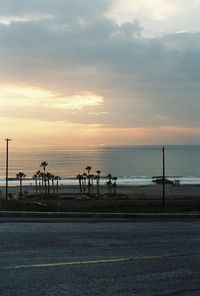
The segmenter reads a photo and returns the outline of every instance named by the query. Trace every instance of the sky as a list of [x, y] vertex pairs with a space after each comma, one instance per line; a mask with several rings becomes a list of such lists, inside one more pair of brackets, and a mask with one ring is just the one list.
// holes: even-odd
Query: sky
[[0, 0], [0, 138], [3, 140], [8, 137], [14, 142], [23, 145], [133, 145], [200, 144], [200, 15], [200, 0], [58, 0]]

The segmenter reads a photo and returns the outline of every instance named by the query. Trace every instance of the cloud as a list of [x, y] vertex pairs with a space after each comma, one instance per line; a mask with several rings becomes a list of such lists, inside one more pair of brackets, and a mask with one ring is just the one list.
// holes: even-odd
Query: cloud
[[30, 22], [37, 21], [35, 22], [45, 19], [51, 19], [49, 20], [53, 19], [53, 17], [49, 15], [40, 15], [36, 16], [32, 15], [33, 16], [27, 15], [23, 15], [25, 16], [18, 16], [14, 17], [16, 16], [4, 17], [6, 16], [0, 17], [0, 25], [4, 25], [8, 26], [13, 23], [22, 22]]
[[[0, 25], [0, 58], [1, 68], [0, 72], [1, 84], [16, 85], [23, 89], [32, 87], [46, 90], [45, 98], [38, 108], [30, 104], [30, 98], [26, 93], [25, 95], [29, 100], [29, 105], [16, 109], [5, 107], [5, 112], [12, 117], [33, 118], [40, 120], [69, 122], [79, 124], [93, 124], [102, 125], [106, 128], [140, 128], [168, 126], [176, 126], [187, 128], [198, 127], [200, 123], [199, 117], [200, 105], [198, 98], [200, 89], [199, 83], [200, 63], [200, 34], [193, 32], [172, 33], [150, 38], [144, 37], [142, 33], [145, 29], [141, 20], [134, 18], [130, 21], [119, 24], [108, 17], [112, 1], [63, 1], [48, 1], [48, 7], [45, 1], [6, 1], [1, 2], [0, 7], [1, 15], [0, 19], [5, 18], [12, 20], [18, 17], [31, 16], [27, 22], [10, 21], [9, 26]], [[93, 94], [98, 99], [94, 105], [88, 103], [75, 112], [66, 106], [60, 96], [54, 97], [52, 105], [48, 93], [63, 94], [67, 97], [71, 97], [74, 105], [80, 103], [79, 93]], [[181, 4], [176, 0], [175, 3], [169, 2], [169, 9], [164, 10], [169, 17], [171, 7]], [[146, 11], [149, 6], [145, 6], [141, 11]], [[155, 2], [150, 1], [153, 10]], [[5, 100], [1, 94], [0, 103]], [[46, 18], [39, 18], [46, 15], [52, 17]], [[38, 17], [36, 22], [33, 16]], [[177, 12], [174, 7], [173, 13]], [[145, 5], [144, 0], [141, 5]]]
[[0, 7], [1, 15], [6, 16], [15, 16], [43, 14], [48, 15], [53, 15], [60, 21], [66, 20], [78, 19], [82, 17], [98, 18], [99, 14], [101, 16], [110, 4], [112, 2], [109, 0], [95, 0], [91, 1], [85, 0], [77, 0], [73, 1], [69, 0], [48, 0], [48, 2], [45, 0], [28, 0], [30, 1], [22, 0], [1, 0]]
[[184, 0], [139, 0], [141, 1], [133, 0], [117, 0], [112, 2], [112, 4], [107, 12], [107, 16], [117, 22], [121, 24], [125, 22], [131, 22], [136, 19], [139, 20], [144, 28], [143, 32], [145, 36], [157, 36], [161, 34], [173, 33], [179, 31], [195, 31], [199, 30], [200, 22], [199, 16], [200, 2], [199, 0], [190, 0], [192, 1]]
[[150, 19], [159, 20], [166, 20], [170, 17], [176, 15], [180, 8], [179, 7], [177, 1], [161, 0], [149, 0], [148, 2], [144, 0], [136, 1], [138, 0], [118, 0], [113, 2], [111, 7], [107, 15], [114, 18], [115, 19], [121, 23], [122, 22], [127, 21], [127, 17], [131, 22], [135, 17], [141, 17], [143, 14], [146, 18]]
[[0, 100], [0, 106], [2, 107], [6, 106], [7, 107], [11, 106], [13, 108], [19, 108], [23, 106], [30, 107], [50, 107], [58, 109], [80, 110], [85, 107], [90, 106], [97, 106], [103, 104], [103, 98], [94, 94], [90, 93], [80, 93], [73, 96], [69, 96], [64, 94], [55, 94], [48, 91], [42, 89], [32, 88], [22, 88], [10, 86], [0, 87], [0, 96], [6, 98], [6, 100]]

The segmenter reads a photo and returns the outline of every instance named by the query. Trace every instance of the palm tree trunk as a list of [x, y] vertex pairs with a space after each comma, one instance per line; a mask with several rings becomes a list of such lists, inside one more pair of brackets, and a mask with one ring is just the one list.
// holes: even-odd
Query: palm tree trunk
[[42, 174], [42, 179], [41, 188], [41, 192], [43, 196], [44, 190], [44, 176]]
[[38, 196], [38, 185], [37, 178], [35, 178], [35, 182], [36, 190], [36, 196]]
[[56, 188], [56, 192], [58, 195], [58, 181], [57, 179]]
[[50, 194], [50, 182], [49, 178], [47, 179], [48, 185], [47, 190], [48, 188], [48, 197]]
[[39, 193], [41, 197], [42, 194], [42, 188], [41, 179], [39, 177], [39, 185], [38, 183], [39, 189]]
[[84, 178], [83, 177], [82, 181], [83, 195], [87, 194], [86, 193], [86, 179]]
[[52, 180], [52, 184], [53, 194], [55, 198], [55, 186], [53, 178]]
[[100, 182], [98, 176], [97, 178], [97, 196], [101, 195], [100, 194]]
[[22, 178], [20, 178], [20, 198], [22, 198]]
[[79, 179], [79, 187], [81, 195], [82, 197], [82, 182], [80, 178]]
[[93, 190], [94, 192], [93, 188], [94, 190], [93, 185], [93, 178], [92, 176], [91, 183], [91, 196], [93, 196]]

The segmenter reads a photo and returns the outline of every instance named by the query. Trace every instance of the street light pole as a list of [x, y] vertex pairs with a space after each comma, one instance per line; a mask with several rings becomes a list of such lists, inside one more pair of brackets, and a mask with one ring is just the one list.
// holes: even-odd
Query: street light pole
[[8, 199], [8, 145], [10, 140], [11, 142], [11, 139], [7, 138], [6, 140], [5, 138], [6, 144], [6, 202]]
[[163, 160], [163, 183], [162, 181], [163, 185], [163, 189], [162, 202], [162, 206], [165, 207], [165, 147], [162, 148]]

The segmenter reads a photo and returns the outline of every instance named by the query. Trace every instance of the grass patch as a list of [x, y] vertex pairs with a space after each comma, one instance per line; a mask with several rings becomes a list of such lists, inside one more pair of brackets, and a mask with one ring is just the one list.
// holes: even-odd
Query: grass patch
[[122, 213], [162, 213], [189, 212], [193, 212], [200, 211], [200, 204], [196, 200], [193, 202], [185, 200], [180, 202], [178, 201], [174, 202], [174, 200], [166, 201], [166, 206], [163, 208], [160, 200], [149, 201], [145, 200], [136, 201], [132, 200], [75, 200], [69, 199], [65, 200], [61, 199], [54, 200], [50, 199], [51, 200], [8, 200], [6, 203], [4, 209], [12, 211], [45, 211], [56, 212], [60, 211], [65, 212], [82, 212], [115, 213], [119, 212]]

